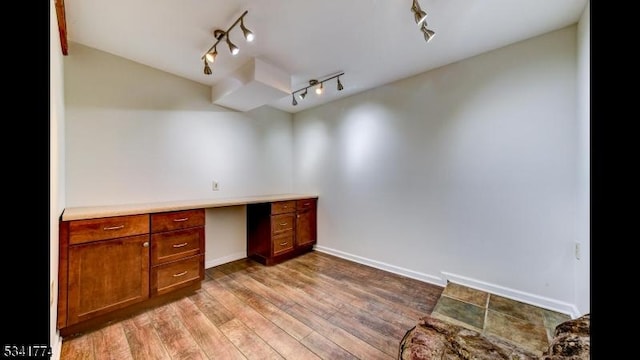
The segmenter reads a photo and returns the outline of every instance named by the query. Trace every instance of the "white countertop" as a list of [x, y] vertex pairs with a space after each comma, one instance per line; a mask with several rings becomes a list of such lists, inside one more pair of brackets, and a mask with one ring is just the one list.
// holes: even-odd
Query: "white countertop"
[[137, 204], [112, 205], [108, 206], [84, 207], [75, 207], [65, 208], [62, 217], [63, 221], [88, 219], [115, 216], [131, 215], [172, 211], [232, 206], [279, 201], [293, 200], [313, 198], [318, 198], [318, 195], [312, 194], [277, 194], [275, 195], [268, 195], [230, 198], [204, 199]]

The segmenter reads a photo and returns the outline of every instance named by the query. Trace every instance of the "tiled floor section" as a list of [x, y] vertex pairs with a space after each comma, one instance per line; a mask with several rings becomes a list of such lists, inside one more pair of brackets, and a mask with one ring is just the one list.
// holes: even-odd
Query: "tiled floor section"
[[562, 322], [570, 319], [570, 316], [520, 302], [503, 297], [449, 282], [445, 288], [433, 311], [432, 316], [479, 332], [486, 335], [496, 336], [508, 341], [519, 345], [528, 350], [540, 355], [547, 349], [556, 326]]

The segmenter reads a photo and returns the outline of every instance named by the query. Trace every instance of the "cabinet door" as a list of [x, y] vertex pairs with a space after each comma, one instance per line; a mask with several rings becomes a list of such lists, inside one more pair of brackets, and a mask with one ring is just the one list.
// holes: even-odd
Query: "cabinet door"
[[298, 247], [314, 245], [316, 242], [317, 227], [316, 222], [316, 212], [315, 201], [310, 201], [310, 206], [297, 211], [296, 220], [296, 229], [295, 233], [296, 237], [296, 246]]
[[149, 235], [140, 235], [110, 240], [74, 245], [69, 247], [68, 314], [68, 325], [74, 324], [147, 299], [149, 295]]

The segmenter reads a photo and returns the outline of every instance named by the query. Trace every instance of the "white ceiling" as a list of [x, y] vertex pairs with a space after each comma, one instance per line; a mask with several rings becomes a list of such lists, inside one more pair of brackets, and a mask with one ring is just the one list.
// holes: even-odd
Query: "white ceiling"
[[[342, 71], [343, 92], [337, 93], [335, 79], [325, 83], [325, 94], [318, 96], [311, 93], [294, 108], [288, 95], [267, 105], [292, 113], [410, 76], [576, 23], [589, 0], [419, 0], [420, 5], [427, 13], [428, 27], [436, 32], [435, 38], [427, 44], [414, 21], [411, 10], [412, 0], [237, 0], [65, 0], [68, 40], [110, 53], [207, 85], [213, 85], [227, 77], [254, 56], [290, 74], [292, 91], [307, 86], [309, 79], [322, 79]], [[213, 29], [226, 29], [246, 10], [245, 25], [255, 33], [256, 39], [250, 43], [245, 41], [238, 25], [230, 33], [231, 39], [240, 49], [238, 56], [232, 56], [226, 46], [220, 46], [212, 75], [204, 75], [201, 57], [214, 43]], [[72, 45], [68, 55], [74, 55]]]

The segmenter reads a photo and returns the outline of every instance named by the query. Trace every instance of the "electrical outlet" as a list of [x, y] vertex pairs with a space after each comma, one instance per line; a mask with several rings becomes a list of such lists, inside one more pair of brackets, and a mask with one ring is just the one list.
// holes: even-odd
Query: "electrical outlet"
[[580, 244], [579, 242], [575, 242], [575, 258], [578, 260], [580, 260], [581, 254]]
[[218, 191], [219, 189], [219, 183], [217, 181], [213, 181], [212, 184], [212, 190], [214, 191]]

